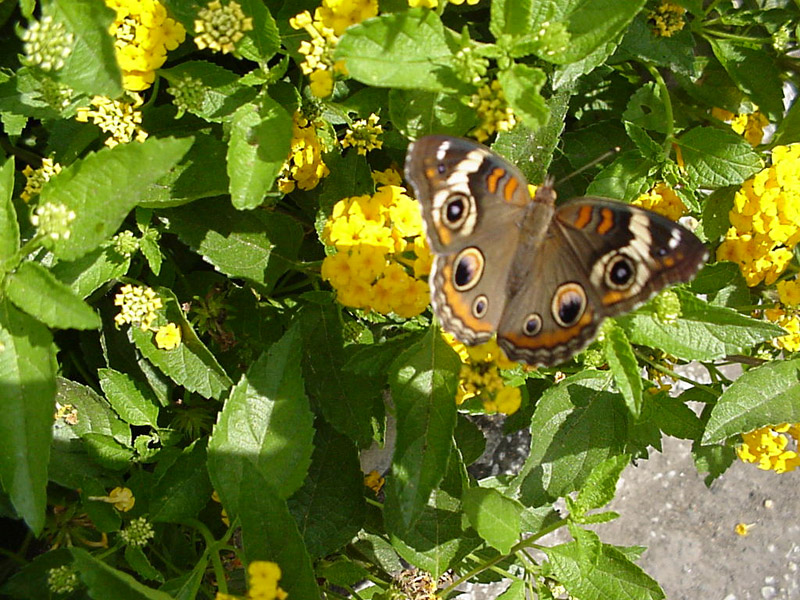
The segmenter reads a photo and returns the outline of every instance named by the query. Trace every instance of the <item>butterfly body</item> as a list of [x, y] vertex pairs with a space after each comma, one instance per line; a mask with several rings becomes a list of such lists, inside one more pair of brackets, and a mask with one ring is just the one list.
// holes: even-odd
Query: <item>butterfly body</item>
[[708, 256], [705, 247], [691, 232], [662, 216], [621, 202], [598, 198], [578, 198], [556, 206], [555, 194], [549, 185], [540, 186], [532, 198], [521, 172], [489, 149], [469, 140], [444, 136], [427, 136], [410, 145], [404, 170], [419, 199], [428, 243], [435, 257], [430, 277], [432, 306], [444, 329], [469, 346], [484, 342], [494, 335], [509, 358], [530, 364], [550, 366], [564, 361], [591, 342], [602, 319], [633, 309], [667, 285], [691, 279]]

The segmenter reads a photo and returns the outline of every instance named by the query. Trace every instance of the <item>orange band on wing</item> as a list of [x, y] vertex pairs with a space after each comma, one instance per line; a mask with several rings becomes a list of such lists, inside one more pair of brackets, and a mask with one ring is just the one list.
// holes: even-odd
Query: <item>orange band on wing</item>
[[615, 291], [610, 291], [605, 294], [602, 299], [603, 304], [607, 306], [615, 304], [620, 301], [627, 299], [631, 296], [627, 291]]
[[487, 332], [491, 333], [494, 329], [491, 323], [475, 318], [472, 314], [470, 304], [464, 301], [464, 295], [457, 291], [452, 284], [452, 265], [448, 264], [442, 268], [443, 283], [441, 288], [444, 295], [446, 304], [452, 312], [452, 315], [463, 322], [466, 327], [475, 332]]
[[498, 182], [505, 174], [505, 170], [497, 166], [489, 175], [487, 178], [487, 188], [490, 193], [495, 193], [497, 189]]
[[514, 193], [518, 187], [519, 183], [516, 178], [512, 176], [508, 180], [504, 187], [503, 191], [503, 195], [506, 202], [510, 202], [512, 198]]
[[580, 208], [577, 217], [574, 222], [574, 226], [578, 229], [583, 229], [590, 223], [592, 216], [593, 210], [591, 206], [587, 205]]
[[596, 227], [596, 232], [603, 235], [613, 228], [614, 224], [614, 216], [612, 211], [606, 207], [601, 210], [601, 223]]
[[559, 329], [549, 333], [543, 333], [533, 337], [526, 336], [522, 334], [512, 333], [504, 333], [503, 337], [509, 340], [514, 346], [528, 349], [551, 348], [556, 348], [577, 337], [584, 328], [592, 322], [592, 312], [587, 310], [582, 317], [579, 322], [569, 328]]

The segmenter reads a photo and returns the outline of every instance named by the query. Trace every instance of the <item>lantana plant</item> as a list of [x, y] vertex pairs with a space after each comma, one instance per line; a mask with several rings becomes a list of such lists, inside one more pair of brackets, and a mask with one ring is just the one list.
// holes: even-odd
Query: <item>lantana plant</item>
[[[0, 593], [7, 597], [187, 599], [453, 598], [462, 584], [508, 580], [504, 598], [663, 599], [660, 585], [636, 564], [639, 551], [603, 542], [603, 523], [620, 516], [605, 509], [626, 466], [660, 448], [663, 435], [690, 440], [695, 463], [710, 485], [737, 459], [780, 476], [800, 465], [800, 127], [797, 2], [517, 0], [6, 0], [0, 3], [0, 495], [5, 534]], [[473, 138], [515, 163], [534, 186], [553, 175], [560, 198], [601, 195], [656, 211], [691, 228], [709, 249], [710, 260], [692, 282], [668, 289], [641, 308], [608, 322], [593, 345], [557, 368], [534, 368], [509, 361], [495, 341], [469, 348], [442, 332], [429, 307], [431, 258], [417, 201], [401, 173], [409, 143], [429, 133]], [[480, 479], [470, 467], [484, 452], [485, 440], [473, 419], [495, 414], [509, 434], [527, 428], [534, 436], [520, 471]], [[365, 449], [383, 446], [387, 461], [369, 465]], [[561, 528], [571, 541], [548, 544], [542, 538]]]

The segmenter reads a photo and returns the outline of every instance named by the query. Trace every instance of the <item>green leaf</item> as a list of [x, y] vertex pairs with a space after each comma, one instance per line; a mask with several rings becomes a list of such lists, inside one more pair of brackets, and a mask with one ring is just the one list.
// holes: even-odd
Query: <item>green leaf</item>
[[800, 421], [800, 359], [784, 361], [774, 361], [748, 371], [741, 375], [721, 396], [712, 411], [701, 442], [705, 445], [720, 443], [731, 436], [748, 432], [760, 427]]
[[694, 39], [691, 31], [686, 28], [674, 34], [670, 37], [658, 36], [654, 34], [646, 13], [642, 12], [637, 15], [628, 28], [620, 45], [617, 56], [668, 68], [672, 72], [676, 72], [688, 75], [694, 75]]
[[689, 406], [679, 398], [674, 398], [664, 395], [656, 395], [648, 394], [652, 413], [652, 419], [666, 435], [682, 439], [694, 440], [699, 438], [703, 432], [703, 424], [701, 420]]
[[53, 251], [62, 260], [74, 260], [88, 253], [115, 233], [132, 208], [139, 202], [147, 188], [170, 170], [190, 148], [192, 139], [150, 138], [141, 143], [123, 144], [99, 151], [73, 163], [67, 167], [41, 191], [40, 205], [50, 202], [63, 204], [77, 215], [71, 226], [71, 235], [66, 239], [59, 239], [53, 243]]
[[741, 352], [758, 344], [782, 335], [783, 330], [774, 324], [748, 317], [728, 308], [709, 304], [687, 292], [677, 290], [681, 303], [681, 314], [675, 322], [663, 323], [652, 309], [646, 306], [633, 313], [617, 318], [617, 323], [624, 329], [632, 343], [657, 347], [665, 352], [687, 360], [713, 360]]
[[515, 64], [509, 69], [503, 70], [498, 73], [497, 78], [501, 85], [509, 104], [514, 110], [515, 115], [528, 127], [535, 130], [547, 122], [549, 115], [549, 111], [544, 99], [539, 92], [546, 80], [546, 74], [540, 69], [521, 64]]
[[559, 66], [555, 70], [551, 79], [551, 84], [554, 90], [566, 88], [571, 88], [576, 81], [581, 77], [590, 73], [596, 68], [606, 63], [607, 59], [613, 54], [617, 48], [619, 43], [618, 39], [612, 39], [601, 45], [580, 60]]
[[456, 353], [448, 346], [439, 333], [438, 327], [431, 327], [423, 339], [400, 355], [390, 371], [390, 385], [396, 412], [397, 432], [391, 474], [388, 480], [384, 510], [387, 528], [396, 533], [408, 530], [421, 515], [432, 491], [443, 477], [451, 451], [452, 436], [456, 421], [455, 394], [461, 362]]
[[[238, 515], [241, 524], [243, 547], [248, 560], [270, 560], [278, 563], [282, 572], [279, 584], [288, 594], [290, 598], [317, 600], [321, 597], [310, 558], [294, 519], [289, 511], [285, 502], [271, 486], [279, 480], [265, 478], [260, 471], [253, 471], [239, 483], [239, 496], [240, 502], [232, 514]], [[215, 485], [219, 492], [225, 506], [230, 511], [226, 493]]]
[[516, 501], [504, 496], [497, 490], [485, 488], [470, 488], [465, 491], [462, 499], [464, 512], [473, 527], [486, 542], [503, 554], [509, 553], [512, 547], [520, 538], [520, 532], [521, 528], [520, 517], [523, 507]]
[[665, 158], [663, 147], [654, 141], [650, 136], [645, 129], [636, 124], [625, 120], [624, 124], [626, 132], [644, 158], [653, 162], [663, 162]]
[[157, 427], [157, 422], [159, 409], [157, 401], [151, 397], [151, 393], [142, 385], [130, 378], [127, 374], [118, 372], [111, 369], [99, 369], [98, 373], [100, 380], [100, 384], [108, 400], [118, 415], [126, 422], [131, 425]]
[[528, 458], [513, 486], [519, 489], [520, 499], [526, 506], [541, 506], [582, 487], [595, 465], [622, 453], [627, 436], [629, 413], [620, 394], [609, 392], [611, 378], [609, 374], [596, 371], [587, 371], [573, 376], [546, 390], [538, 402], [531, 423], [531, 430], [534, 434]]
[[460, 96], [446, 93], [415, 90], [392, 89], [389, 93], [389, 110], [391, 122], [403, 136], [413, 140], [429, 134], [463, 135], [478, 123], [476, 111], [467, 105]]
[[206, 467], [207, 457], [205, 441], [195, 443], [182, 451], [175, 461], [162, 473], [156, 472], [159, 476], [152, 489], [148, 491], [150, 511], [150, 519], [154, 522], [179, 523], [195, 517], [207, 504], [213, 492]]
[[532, 12], [532, 0], [494, 0], [491, 4], [491, 8], [489, 28], [493, 36], [498, 39], [504, 34], [509, 34], [513, 36], [519, 36], [528, 33], [531, 29], [533, 13]]
[[124, 552], [125, 560], [128, 564], [137, 574], [146, 579], [163, 583], [164, 579], [163, 575], [151, 564], [141, 548], [132, 546], [126, 546]]
[[135, 326], [130, 327], [128, 335], [145, 358], [176, 383], [207, 398], [221, 398], [222, 394], [231, 386], [232, 382], [214, 356], [198, 337], [182, 310], [178, 301], [172, 291], [167, 288], [158, 288], [157, 291], [166, 309], [166, 320], [178, 325], [181, 331], [181, 342], [177, 348], [168, 350], [158, 348], [155, 342], [155, 335], [150, 331], [144, 331]]
[[77, 423], [70, 426], [70, 431], [81, 437], [88, 433], [98, 433], [110, 436], [123, 444], [130, 445], [131, 435], [129, 426], [120, 419], [106, 399], [100, 396], [91, 388], [82, 384], [59, 377], [56, 381], [56, 399], [62, 406], [70, 404], [77, 410], [79, 417]]
[[302, 364], [308, 393], [320, 407], [325, 418], [336, 430], [352, 439], [361, 447], [368, 445], [373, 433], [371, 419], [378, 416], [383, 405], [381, 395], [385, 380], [372, 381], [370, 378], [343, 371], [348, 356], [343, 352], [344, 344], [340, 312], [330, 300], [325, 304], [310, 304], [301, 309], [300, 324], [303, 340], [303, 353]]
[[629, 201], [635, 198], [648, 189], [649, 185], [649, 175], [652, 163], [644, 158], [637, 152], [630, 151], [619, 155], [613, 163], [601, 171], [587, 188], [587, 195], [593, 195]]
[[0, 272], [5, 273], [7, 268], [5, 263], [14, 257], [19, 247], [20, 235], [16, 212], [12, 200], [14, 189], [14, 180], [15, 166], [13, 156], [5, 161], [0, 169]]
[[259, 104], [246, 104], [239, 108], [233, 116], [227, 159], [227, 170], [230, 183], [231, 202], [238, 209], [253, 209], [263, 202], [265, 194], [271, 189], [283, 166], [289, 153], [292, 136], [292, 118], [278, 103], [267, 97], [261, 97]]
[[252, 18], [253, 22], [253, 29], [245, 33], [245, 37], [237, 44], [237, 51], [246, 58], [265, 66], [269, 60], [277, 53], [281, 45], [278, 29], [274, 19], [263, 2], [256, 0], [241, 0], [241, 6], [244, 14]]
[[604, 327], [605, 337], [603, 346], [608, 363], [616, 385], [623, 396], [630, 412], [636, 419], [639, 415], [642, 407], [642, 380], [638, 363], [630, 343], [624, 331], [615, 325]]
[[738, 459], [734, 447], [717, 445], [705, 446], [695, 443], [692, 448], [692, 456], [698, 473], [707, 473], [704, 482], [708, 487], [715, 480], [727, 471], [730, 466]]
[[88, 588], [90, 596], [96, 598], [105, 598], [112, 597], [118, 600], [171, 600], [171, 596], [161, 591], [145, 586], [128, 574], [113, 568], [84, 550], [74, 547], [70, 549], [74, 559], [73, 565], [78, 572], [81, 579]]
[[75, 36], [71, 53], [66, 57], [64, 67], [58, 71], [58, 80], [79, 92], [115, 98], [123, 92], [121, 74], [116, 58], [113, 39], [107, 32], [114, 18], [114, 11], [105, 5], [88, 0], [55, 0], [52, 4], [52, 15], [55, 20], [64, 24], [68, 32]]
[[706, 199], [703, 208], [703, 216], [702, 223], [703, 231], [709, 240], [716, 240], [724, 235], [731, 226], [729, 215], [731, 209], [733, 208], [735, 195], [739, 188], [739, 185], [720, 188], [715, 190]]
[[112, 437], [105, 434], [90, 432], [83, 435], [82, 438], [86, 444], [87, 451], [90, 457], [101, 466], [107, 469], [117, 471], [122, 471], [128, 469], [135, 455], [133, 450], [121, 444]]
[[266, 211], [240, 212], [216, 199], [195, 202], [190, 206], [167, 210], [163, 213], [169, 220], [169, 231], [177, 234], [179, 238], [218, 270], [230, 277], [240, 277], [252, 282], [262, 293], [269, 293], [280, 276], [292, 267], [303, 237], [302, 227], [296, 220], [284, 214]]
[[697, 187], [706, 187], [714, 189], [730, 185], [738, 185], [764, 167], [760, 156], [743, 137], [728, 129], [719, 129], [712, 127], [695, 127], [681, 136], [678, 141], [685, 164], [686, 172], [693, 185]]
[[315, 435], [311, 466], [302, 487], [289, 499], [288, 506], [296, 521], [309, 553], [313, 559], [322, 558], [337, 551], [350, 541], [359, 531], [365, 518], [366, 508], [364, 497], [364, 479], [360, 466], [357, 448], [350, 439], [338, 433], [331, 427], [320, 424]]
[[159, 275], [160, 274], [163, 258], [160, 248], [154, 236], [146, 234], [139, 238], [139, 248], [146, 260], [148, 265], [155, 275]]
[[130, 257], [124, 257], [117, 253], [111, 244], [105, 244], [73, 261], [60, 261], [51, 268], [51, 273], [60, 281], [68, 286], [79, 298], [85, 298], [111, 280], [119, 279], [127, 273], [131, 263]]
[[781, 71], [776, 63], [776, 58], [772, 56], [764, 49], [755, 49], [739, 43], [714, 37], [707, 37], [715, 55], [736, 84], [759, 108], [771, 122], [778, 122], [784, 113]]
[[209, 471], [216, 490], [221, 494], [227, 489], [228, 501], [238, 507], [242, 501], [232, 492], [255, 472], [261, 475], [281, 498], [287, 498], [301, 486], [308, 470], [313, 448], [313, 418], [305, 392], [301, 370], [302, 347], [298, 327], [293, 327], [254, 362], [247, 373], [233, 389], [220, 415], [209, 445]]
[[794, 101], [778, 126], [771, 142], [771, 146], [778, 145], [786, 145], [800, 141], [800, 102]]
[[101, 325], [101, 320], [94, 310], [79, 297], [66, 285], [57, 280], [47, 269], [40, 264], [32, 262], [24, 262], [6, 280], [6, 292], [9, 300], [22, 310], [51, 327], [63, 329], [98, 329]]
[[448, 42], [448, 34], [436, 13], [426, 9], [416, 8], [402, 12], [386, 14], [349, 27], [338, 42], [334, 56], [335, 60], [344, 60], [350, 77], [371, 86], [434, 91], [455, 91], [464, 87], [456, 78], [452, 69], [453, 51]]
[[667, 118], [664, 99], [662, 95], [662, 89], [653, 82], [648, 82], [633, 93], [628, 100], [623, 116], [624, 120], [632, 122], [648, 130], [664, 134], [667, 132]]
[[580, 517], [590, 510], [601, 508], [610, 502], [615, 496], [617, 483], [622, 472], [630, 462], [630, 457], [625, 454], [612, 457], [594, 467], [580, 489], [573, 505], [573, 509]]
[[612, 598], [628, 598], [640, 600], [659, 600], [665, 597], [657, 583], [615, 547], [603, 543], [595, 561], [590, 560], [584, 553], [577, 542], [568, 543], [542, 549], [547, 555], [553, 575], [566, 589], [573, 596], [582, 600], [606, 600]]
[[33, 532], [38, 535], [44, 526], [46, 503], [47, 468], [50, 449], [54, 409], [56, 362], [55, 348], [49, 330], [39, 322], [13, 307], [8, 301], [0, 298], [0, 373], [0, 389], [2, 389], [3, 417], [0, 421], [0, 483], [13, 504], [16, 511], [25, 521]]

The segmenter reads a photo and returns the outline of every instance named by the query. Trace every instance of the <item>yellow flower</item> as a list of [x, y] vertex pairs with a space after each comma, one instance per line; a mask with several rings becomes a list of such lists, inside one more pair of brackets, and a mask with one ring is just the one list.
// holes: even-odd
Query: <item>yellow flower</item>
[[248, 597], [254, 600], [284, 600], [288, 594], [277, 585], [281, 577], [281, 569], [277, 563], [269, 561], [252, 561], [248, 567], [249, 583]]
[[686, 11], [682, 6], [666, 1], [662, 1], [660, 5], [653, 11], [648, 14], [649, 20], [653, 22], [653, 33], [658, 36], [666, 37], [670, 37], [684, 28], [685, 22], [684, 15]]
[[368, 18], [378, 16], [378, 0], [322, 0], [321, 6], [315, 10], [315, 16], [322, 22], [324, 26], [333, 29], [335, 35], [341, 36], [350, 25], [356, 24]]
[[654, 188], [632, 201], [633, 204], [655, 212], [675, 221], [688, 212], [683, 202], [673, 189], [669, 187], [666, 183], [658, 183]]
[[57, 400], [55, 404], [56, 410], [54, 416], [54, 420], [63, 419], [66, 424], [71, 425], [76, 425], [79, 421], [78, 410], [71, 404], [66, 404], [62, 405]]
[[309, 86], [312, 93], [319, 98], [326, 98], [332, 94], [334, 83], [333, 73], [329, 70], [316, 70], [311, 73], [309, 77]]
[[138, 324], [142, 330], [148, 330], [157, 316], [156, 311], [162, 308], [162, 302], [153, 289], [148, 287], [125, 284], [115, 296], [114, 304], [121, 307], [121, 311], [115, 317], [115, 322], [118, 327], [124, 324]]
[[131, 490], [126, 487], [120, 487], [118, 486], [111, 490], [107, 496], [88, 496], [89, 500], [104, 502], [111, 504], [118, 510], [121, 512], [128, 512], [135, 506], [135, 498]]
[[475, 109], [482, 123], [471, 133], [478, 141], [483, 142], [498, 131], [510, 131], [516, 124], [516, 119], [512, 109], [508, 104], [499, 81], [494, 80], [489, 84], [482, 86], [471, 99], [469, 105]]
[[790, 352], [795, 352], [800, 351], [800, 317], [796, 312], [792, 311], [788, 312], [779, 308], [772, 308], [764, 311], [766, 318], [780, 326], [788, 332], [787, 334], [773, 339], [769, 342], [775, 347]]
[[379, 116], [373, 113], [366, 119], [361, 119], [354, 122], [346, 131], [345, 137], [342, 139], [341, 144], [343, 148], [352, 147], [356, 148], [358, 154], [365, 155], [368, 151], [382, 148], [383, 142], [378, 138], [383, 132], [382, 126], [378, 124], [379, 120]]
[[109, 30], [110, 34], [114, 36], [117, 61], [123, 73], [123, 87], [128, 90], [141, 91], [150, 87], [155, 79], [155, 71], [163, 65], [166, 60], [168, 50], [173, 50], [184, 41], [186, 32], [181, 24], [168, 16], [165, 7], [156, 0], [106, 0], [106, 5], [116, 11], [116, 17]]
[[323, 149], [314, 123], [303, 117], [301, 113], [296, 112], [293, 117], [293, 134], [289, 154], [277, 182], [281, 193], [289, 193], [297, 187], [303, 190], [310, 190], [316, 187], [322, 178], [326, 177], [330, 172], [322, 158]]
[[[796, 451], [798, 441], [800, 437], [800, 424], [792, 425], [785, 423], [780, 425], [764, 427], [742, 435], [742, 443], [736, 449], [738, 457], [744, 462], [756, 464], [761, 470], [772, 470], [779, 474], [792, 471], [800, 464], [800, 457]], [[790, 440], [795, 449], [788, 449]]]
[[778, 282], [776, 286], [779, 296], [780, 302], [785, 305], [795, 307], [800, 305], [800, 279], [795, 278], [794, 280], [790, 280]]
[[434, 8], [438, 7], [438, 0], [408, 0], [408, 3], [411, 8], [421, 7], [430, 8]]
[[246, 17], [239, 4], [234, 0], [223, 6], [220, 0], [212, 0], [206, 7], [200, 10], [194, 23], [196, 34], [194, 40], [199, 49], [209, 48], [213, 51], [225, 53], [235, 52], [235, 44], [243, 38], [245, 32], [253, 29], [252, 17]]
[[26, 184], [24, 189], [20, 196], [26, 203], [35, 195], [40, 193], [44, 184], [61, 172], [62, 167], [59, 163], [55, 163], [51, 158], [43, 158], [41, 167], [34, 169], [28, 164], [23, 170], [23, 174], [26, 178]]
[[156, 343], [159, 349], [171, 350], [177, 348], [181, 342], [181, 330], [176, 323], [168, 323], [157, 330], [155, 337]]
[[402, 176], [399, 171], [393, 168], [389, 168], [383, 171], [374, 171], [371, 173], [373, 181], [377, 186], [401, 186], [402, 182]]
[[82, 107], [77, 110], [75, 118], [80, 122], [88, 122], [91, 117], [93, 123], [99, 126], [102, 131], [112, 134], [105, 141], [106, 146], [113, 147], [121, 143], [128, 143], [132, 141], [143, 142], [149, 135], [141, 128], [142, 114], [138, 109], [144, 102], [138, 94], [128, 92], [129, 101], [112, 100], [101, 96], [94, 96], [90, 103], [95, 108]]
[[[310, 35], [310, 41], [302, 40], [297, 51], [305, 57], [299, 66], [304, 74], [309, 76], [311, 92], [317, 97], [322, 98], [329, 96], [332, 91], [335, 75], [346, 75], [346, 68], [342, 62], [334, 60], [333, 55], [340, 36], [346, 27], [363, 19], [377, 14], [377, 2], [373, 0], [323, 0], [323, 4], [315, 10], [313, 19], [309, 11], [305, 11], [290, 18], [289, 23], [292, 28], [298, 30], [303, 29]], [[374, 14], [371, 13], [374, 3]]]
[[769, 124], [768, 119], [758, 111], [748, 114], [740, 114], [735, 116], [731, 123], [731, 128], [737, 133], [744, 136], [751, 145], [756, 146], [760, 144], [763, 137], [764, 128]]
[[380, 475], [376, 470], [373, 470], [364, 476], [364, 485], [372, 490], [376, 494], [378, 494], [382, 488], [385, 482], [385, 478]]
[[749, 534], [749, 530], [755, 525], [753, 524], [738, 523], [735, 527], [734, 530], [735, 533], [743, 538]]

